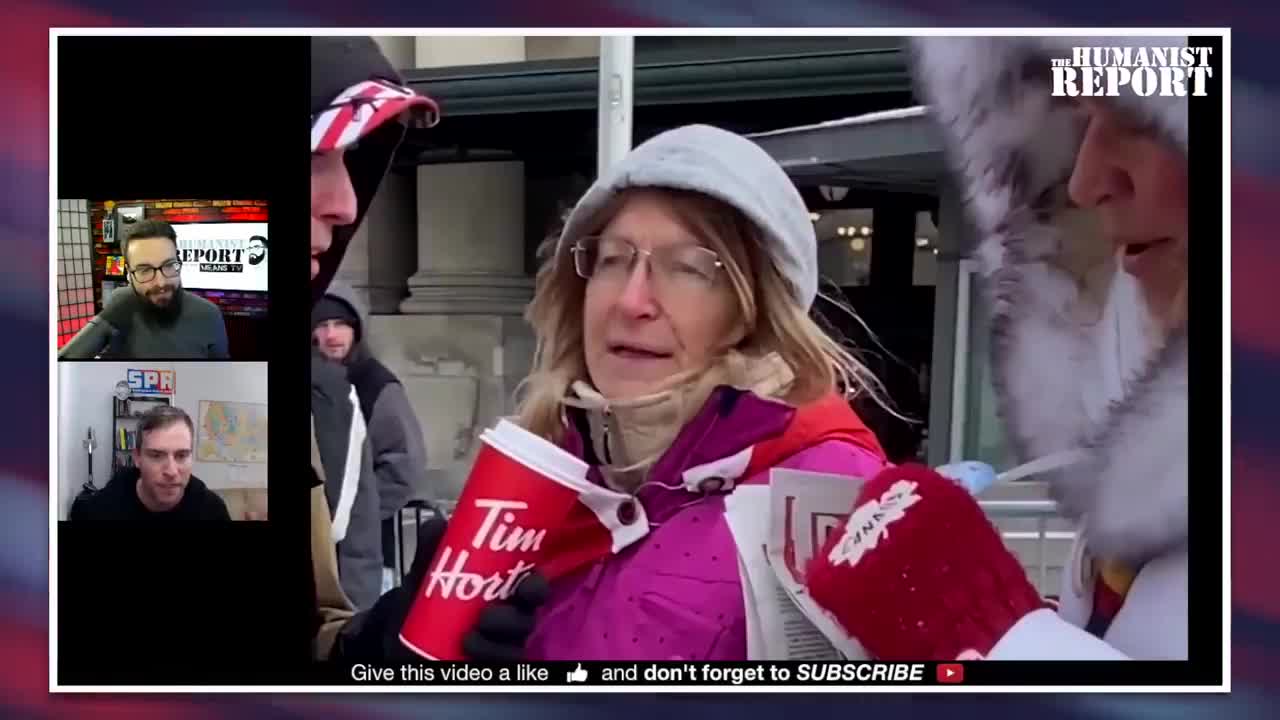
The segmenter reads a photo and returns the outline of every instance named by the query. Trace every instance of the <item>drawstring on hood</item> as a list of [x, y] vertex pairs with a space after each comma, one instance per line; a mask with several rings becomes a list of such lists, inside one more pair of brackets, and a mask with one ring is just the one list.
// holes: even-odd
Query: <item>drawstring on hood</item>
[[735, 351], [731, 351], [708, 368], [682, 373], [670, 379], [665, 388], [645, 396], [623, 400], [609, 400], [584, 381], [573, 382], [570, 392], [563, 400], [564, 405], [585, 411], [590, 431], [592, 448], [603, 463], [601, 470], [607, 484], [615, 491], [636, 493], [645, 482], [648, 469], [665, 453], [682, 429], [704, 405], [715, 388], [725, 386], [752, 392], [763, 398], [779, 398], [785, 396], [795, 378], [793, 372], [780, 355], [773, 353], [760, 358], [752, 358]]
[[[1092, 552], [1103, 558], [1137, 564], [1184, 544], [1188, 532], [1186, 328], [1163, 338], [1141, 296], [1137, 280], [1120, 268], [1091, 211], [1073, 205], [1066, 190], [1086, 128], [1086, 118], [1074, 99], [1051, 96], [1051, 59], [1072, 57], [1073, 46], [1133, 47], [1186, 45], [1185, 38], [917, 38], [911, 46], [918, 90], [941, 128], [948, 162], [962, 184], [967, 210], [981, 240], [976, 254], [992, 308], [991, 359], [998, 412], [1017, 457], [1023, 461], [1079, 448], [1088, 450], [1088, 461], [1044, 474], [1063, 512], [1079, 522]], [[1142, 96], [1124, 91], [1120, 97], [1100, 97], [1186, 154], [1187, 98]]]

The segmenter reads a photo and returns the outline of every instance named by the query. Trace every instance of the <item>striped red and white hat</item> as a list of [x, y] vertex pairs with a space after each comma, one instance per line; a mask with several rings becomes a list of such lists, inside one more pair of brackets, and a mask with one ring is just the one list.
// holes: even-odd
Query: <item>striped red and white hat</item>
[[432, 127], [439, 121], [440, 114], [438, 106], [432, 99], [385, 79], [377, 78], [361, 81], [339, 93], [327, 107], [313, 117], [311, 131], [311, 149], [313, 153], [324, 153], [345, 149], [387, 122], [393, 120], [420, 127]]

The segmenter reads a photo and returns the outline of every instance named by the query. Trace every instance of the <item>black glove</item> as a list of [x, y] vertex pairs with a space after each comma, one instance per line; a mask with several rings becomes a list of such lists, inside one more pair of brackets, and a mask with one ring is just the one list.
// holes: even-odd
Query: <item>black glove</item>
[[464, 637], [463, 650], [468, 659], [477, 661], [512, 662], [524, 659], [525, 643], [534, 630], [536, 612], [548, 597], [549, 587], [545, 577], [532, 571], [520, 581], [509, 599], [489, 605], [483, 610], [474, 628]]
[[[399, 634], [417, 592], [424, 582], [428, 567], [445, 532], [446, 520], [436, 517], [420, 525], [413, 564], [401, 585], [382, 595], [368, 611], [355, 615], [340, 632], [330, 659], [343, 667], [359, 662], [386, 665], [424, 661], [421, 657], [408, 650], [399, 639]], [[463, 647], [468, 659], [478, 661], [517, 661], [523, 657], [524, 644], [534, 627], [534, 613], [547, 599], [549, 587], [545, 578], [533, 571], [520, 581], [511, 597], [504, 601], [496, 602], [485, 608], [475, 626], [464, 639]]]

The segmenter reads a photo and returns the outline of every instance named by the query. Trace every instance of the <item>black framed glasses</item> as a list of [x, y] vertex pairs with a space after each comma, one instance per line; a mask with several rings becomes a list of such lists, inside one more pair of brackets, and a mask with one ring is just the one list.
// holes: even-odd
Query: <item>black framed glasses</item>
[[605, 236], [588, 236], [576, 242], [571, 249], [577, 274], [588, 281], [624, 285], [642, 259], [646, 261], [656, 290], [660, 293], [694, 293], [713, 289], [725, 265], [717, 252], [701, 245], [686, 243], [664, 245], [650, 250], [640, 249], [627, 240]]
[[155, 277], [158, 270], [165, 277], [171, 279], [179, 276], [182, 267], [182, 263], [175, 259], [167, 262], [163, 264], [158, 268], [147, 265], [143, 265], [129, 270], [130, 275], [138, 282], [142, 283], [151, 282]]

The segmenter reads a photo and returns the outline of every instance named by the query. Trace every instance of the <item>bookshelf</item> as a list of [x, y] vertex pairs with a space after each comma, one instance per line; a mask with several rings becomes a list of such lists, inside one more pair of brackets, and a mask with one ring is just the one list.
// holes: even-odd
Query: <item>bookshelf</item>
[[113, 407], [112, 457], [111, 478], [120, 470], [134, 466], [132, 450], [136, 448], [139, 439], [138, 426], [141, 416], [154, 407], [171, 405], [170, 398], [151, 395], [131, 395], [123, 399], [116, 397], [112, 397]]

